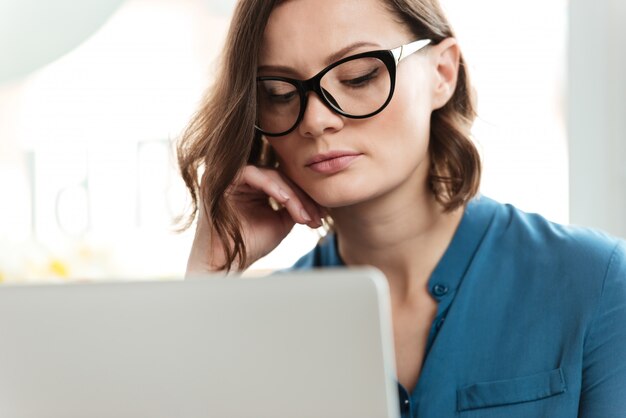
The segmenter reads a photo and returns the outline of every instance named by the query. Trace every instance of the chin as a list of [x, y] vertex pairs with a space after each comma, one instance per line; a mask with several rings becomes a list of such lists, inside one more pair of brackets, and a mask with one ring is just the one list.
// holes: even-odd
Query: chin
[[307, 192], [312, 199], [322, 207], [331, 208], [337, 208], [350, 206], [365, 202], [375, 197], [372, 192], [372, 188], [366, 188], [355, 185], [346, 185], [343, 187], [333, 187], [315, 188], [307, 190]]

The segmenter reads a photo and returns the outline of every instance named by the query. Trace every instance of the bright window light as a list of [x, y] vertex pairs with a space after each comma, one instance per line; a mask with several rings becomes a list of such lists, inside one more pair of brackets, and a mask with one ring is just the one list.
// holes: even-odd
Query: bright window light
[[[191, 203], [176, 167], [172, 144], [193, 114], [214, 73], [216, 62], [228, 25], [232, 4], [225, 1], [218, 8], [203, 0], [130, 0], [98, 31], [75, 50], [24, 79], [0, 86], [0, 188], [3, 194], [0, 209], [0, 282], [157, 278], [172, 279], [183, 277], [194, 230], [174, 234], [171, 221]], [[483, 193], [500, 201], [513, 203], [524, 210], [538, 212], [557, 222], [568, 223], [568, 172], [563, 102], [565, 80], [566, 0], [519, 2], [443, 0], [469, 65], [479, 100], [479, 118], [473, 132], [484, 159]], [[252, 266], [253, 274], [287, 267], [315, 245], [320, 233], [299, 225], [274, 252]]]

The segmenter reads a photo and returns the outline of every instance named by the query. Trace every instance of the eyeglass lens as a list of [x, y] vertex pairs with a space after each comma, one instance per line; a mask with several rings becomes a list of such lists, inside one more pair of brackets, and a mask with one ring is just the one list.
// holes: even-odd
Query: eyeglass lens
[[[388, 69], [384, 62], [377, 58], [371, 57], [364, 57], [345, 62], [331, 69], [320, 80], [321, 89], [325, 100], [331, 107], [350, 116], [359, 117], [366, 116], [376, 112], [385, 104], [391, 92], [391, 77]], [[257, 126], [266, 133], [277, 134], [290, 130], [298, 121], [298, 117], [301, 111], [301, 98], [296, 86], [287, 81], [275, 80], [265, 80], [257, 82]]]

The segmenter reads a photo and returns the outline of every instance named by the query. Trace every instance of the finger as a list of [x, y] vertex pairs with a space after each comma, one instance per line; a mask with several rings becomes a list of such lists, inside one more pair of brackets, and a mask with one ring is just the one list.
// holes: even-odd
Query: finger
[[245, 167], [240, 176], [235, 179], [227, 189], [226, 193], [230, 195], [247, 194], [258, 194], [259, 191], [281, 203], [285, 203], [289, 199], [289, 195], [285, 191], [281, 189], [278, 183], [272, 181], [258, 168], [250, 165]]
[[322, 218], [324, 217], [324, 213], [320, 205], [316, 202], [305, 192], [291, 180], [288, 178], [284, 177], [284, 181], [288, 184], [290, 188], [301, 202], [307, 212], [313, 217], [312, 222], [306, 224], [312, 228], [318, 228], [322, 226]]
[[324, 207], [319, 204], [314, 200], [302, 189], [291, 180], [279, 167], [276, 171], [289, 185], [298, 195], [303, 202], [303, 204], [307, 209], [310, 213], [314, 214], [316, 220], [319, 220], [319, 225], [315, 226], [317, 227], [322, 226], [322, 219], [328, 215], [328, 209]]
[[246, 199], [266, 200], [268, 197], [274, 201], [284, 205], [290, 199], [290, 195], [281, 188], [280, 184], [275, 181], [264, 173], [259, 168], [252, 166], [246, 166], [240, 175], [229, 187], [227, 193], [233, 196], [245, 196]]
[[254, 188], [262, 191], [268, 196], [273, 198], [285, 207], [295, 222], [306, 224], [313, 222], [313, 217], [305, 208], [300, 198], [291, 187], [281, 176], [274, 174], [276, 170], [262, 170], [257, 167], [252, 166], [248, 166], [244, 168], [240, 181]]
[[316, 202], [303, 190], [282, 172], [275, 170], [266, 171], [267, 176], [275, 177], [277, 182], [281, 184], [285, 183], [284, 189], [294, 193], [294, 198], [297, 198], [311, 218], [311, 222], [307, 222], [307, 225], [312, 228], [318, 228], [322, 226], [322, 219], [325, 215], [325, 212], [320, 205]]

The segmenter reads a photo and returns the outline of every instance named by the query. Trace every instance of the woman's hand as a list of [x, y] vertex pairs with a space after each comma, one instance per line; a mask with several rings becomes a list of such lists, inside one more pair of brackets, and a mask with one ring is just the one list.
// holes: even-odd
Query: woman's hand
[[[226, 196], [237, 211], [242, 223], [242, 233], [248, 256], [246, 266], [232, 265], [233, 270], [245, 270], [249, 265], [270, 252], [284, 239], [296, 223], [304, 224], [316, 229], [321, 226], [321, 219], [326, 213], [325, 209], [316, 204], [306, 193], [277, 170], [248, 165], [244, 168], [241, 176], [229, 187]], [[202, 201], [199, 201], [198, 221], [195, 236], [187, 266], [187, 276], [215, 271], [225, 263], [225, 254], [223, 245], [212, 229]], [[275, 211], [269, 203], [270, 197], [282, 206]]]

